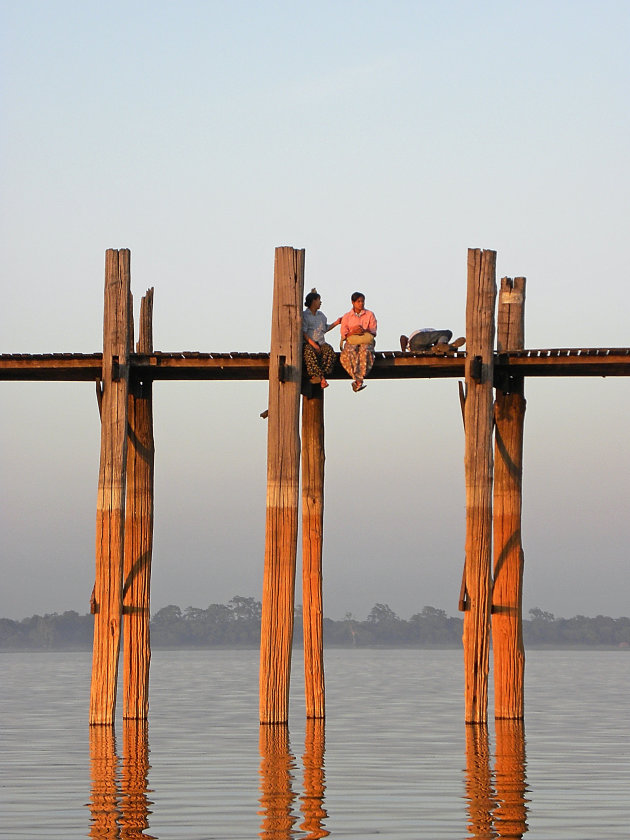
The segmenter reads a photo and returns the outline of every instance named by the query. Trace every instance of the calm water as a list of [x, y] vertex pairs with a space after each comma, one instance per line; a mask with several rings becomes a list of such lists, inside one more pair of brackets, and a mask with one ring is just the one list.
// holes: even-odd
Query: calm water
[[454, 838], [528, 837], [543, 840], [610, 840], [630, 837], [630, 655], [626, 652], [528, 651], [525, 725], [463, 726], [462, 654], [458, 651], [332, 650], [327, 652], [327, 718], [325, 726], [304, 722], [300, 650], [295, 653], [290, 727], [257, 726], [257, 651], [153, 652], [149, 729], [119, 721], [114, 736], [108, 728], [87, 726], [91, 656], [85, 653], [1, 654], [2, 742], [0, 833], [1, 838], [213, 838], [390, 838]]

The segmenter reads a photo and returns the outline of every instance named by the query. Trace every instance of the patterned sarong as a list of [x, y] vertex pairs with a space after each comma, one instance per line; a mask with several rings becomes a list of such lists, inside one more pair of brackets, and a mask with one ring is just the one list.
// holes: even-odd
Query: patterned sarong
[[363, 381], [369, 373], [373, 365], [374, 359], [374, 344], [357, 344], [353, 345], [346, 342], [340, 354], [340, 361], [342, 366], [353, 380], [358, 381]]

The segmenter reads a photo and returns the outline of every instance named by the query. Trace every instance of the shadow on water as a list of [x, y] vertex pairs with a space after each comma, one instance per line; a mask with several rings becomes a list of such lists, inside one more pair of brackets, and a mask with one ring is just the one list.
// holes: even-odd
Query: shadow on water
[[496, 748], [494, 772], [491, 767], [489, 738], [487, 727], [482, 725], [466, 726], [466, 792], [469, 838], [484, 840], [488, 838], [522, 838], [527, 831], [526, 767], [524, 725], [522, 721], [510, 720], [496, 720], [495, 725]]
[[[260, 837], [264, 840], [288, 840], [298, 835], [294, 828], [299, 818], [296, 812], [296, 796], [291, 785], [295, 776], [296, 762], [290, 748], [288, 726], [281, 724], [260, 726], [259, 742], [261, 759], [260, 768], [260, 812], [261, 820]], [[306, 840], [326, 837], [329, 833], [322, 825], [328, 814], [323, 806], [325, 786], [324, 766], [325, 737], [323, 720], [308, 719], [306, 723], [305, 746], [303, 757], [303, 792], [300, 798], [299, 806], [303, 819], [299, 826]]]
[[147, 780], [149, 768], [148, 726], [147, 721], [123, 720], [123, 757], [121, 761], [117, 755], [114, 728], [109, 726], [90, 727], [90, 751], [91, 795], [89, 805], [91, 820], [89, 836], [95, 840], [108, 840], [113, 837], [122, 840], [157, 840], [152, 835], [144, 833], [149, 825], [149, 806]]

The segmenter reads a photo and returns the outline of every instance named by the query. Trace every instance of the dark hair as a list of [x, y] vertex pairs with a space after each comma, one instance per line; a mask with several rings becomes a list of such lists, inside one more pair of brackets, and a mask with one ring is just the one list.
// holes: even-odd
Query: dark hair
[[361, 292], [355, 291], [351, 296], [351, 300], [353, 304], [357, 299], [361, 298], [365, 299], [365, 294]]
[[321, 296], [314, 287], [306, 296], [305, 301], [305, 308], [309, 308], [314, 301], [321, 297]]

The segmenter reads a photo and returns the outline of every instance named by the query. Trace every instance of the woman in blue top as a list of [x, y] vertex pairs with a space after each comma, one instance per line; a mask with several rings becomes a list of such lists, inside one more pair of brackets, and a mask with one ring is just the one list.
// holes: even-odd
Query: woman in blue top
[[335, 352], [331, 345], [325, 342], [324, 337], [327, 332], [341, 323], [341, 318], [328, 325], [325, 314], [320, 311], [321, 303], [321, 297], [315, 288], [305, 298], [305, 309], [302, 316], [303, 336], [304, 340], [303, 351], [304, 364], [311, 383], [318, 384], [323, 388], [329, 387], [325, 377], [332, 372], [335, 362]]

